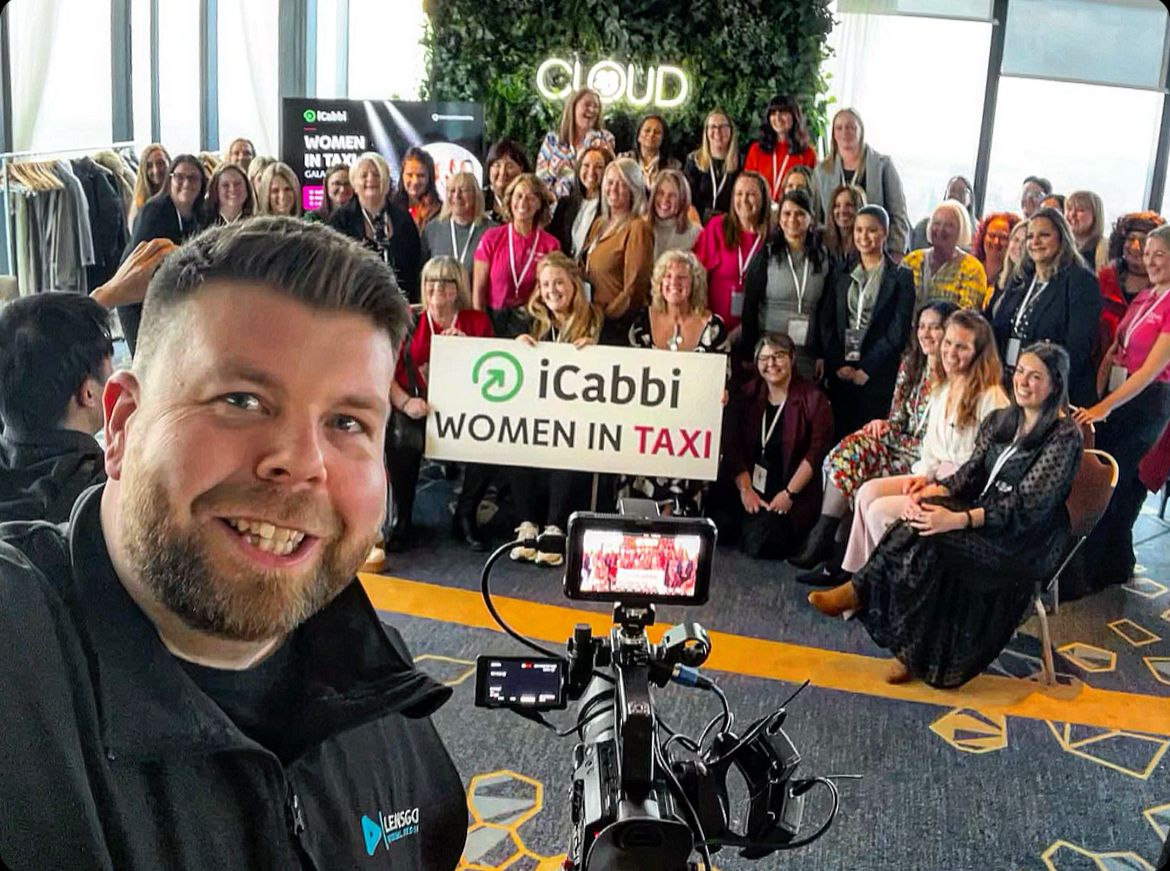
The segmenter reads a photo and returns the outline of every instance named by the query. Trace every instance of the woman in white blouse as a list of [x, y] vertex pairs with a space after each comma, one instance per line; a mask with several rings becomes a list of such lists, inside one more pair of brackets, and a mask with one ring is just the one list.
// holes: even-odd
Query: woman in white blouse
[[871, 480], [860, 487], [846, 553], [841, 565], [843, 573], [852, 574], [863, 566], [887, 529], [912, 505], [943, 492], [938, 482], [956, 471], [972, 454], [979, 425], [988, 414], [1010, 404], [1003, 387], [1003, 372], [990, 324], [972, 308], [953, 312], [947, 320], [936, 371], [920, 459], [912, 466], [912, 474]]

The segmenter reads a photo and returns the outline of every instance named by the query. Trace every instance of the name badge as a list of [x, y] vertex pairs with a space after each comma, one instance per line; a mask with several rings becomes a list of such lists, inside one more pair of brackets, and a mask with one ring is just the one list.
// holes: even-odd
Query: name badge
[[1009, 338], [1005, 356], [1005, 362], [1008, 367], [1015, 367], [1021, 350], [1021, 341], [1017, 338], [1013, 337]]
[[861, 360], [861, 347], [865, 334], [865, 330], [851, 328], [846, 330], [845, 335], [845, 360], [848, 362], [857, 362]]
[[752, 478], [752, 486], [761, 496], [766, 492], [768, 471], [767, 468], [759, 464], [755, 464], [753, 469]]
[[1120, 388], [1128, 378], [1128, 370], [1123, 366], [1115, 364], [1111, 366], [1108, 383], [1108, 391], [1111, 393]]
[[744, 305], [744, 299], [745, 295], [742, 290], [737, 290], [732, 292], [730, 311], [731, 316], [738, 318], [742, 317]]
[[586, 301], [591, 303], [593, 300], [593, 291], [591, 282], [582, 279], [582, 284], [583, 294]]
[[788, 334], [795, 344], [802, 347], [806, 344], [808, 336], [809, 326], [809, 317], [800, 315], [791, 317], [788, 323]]

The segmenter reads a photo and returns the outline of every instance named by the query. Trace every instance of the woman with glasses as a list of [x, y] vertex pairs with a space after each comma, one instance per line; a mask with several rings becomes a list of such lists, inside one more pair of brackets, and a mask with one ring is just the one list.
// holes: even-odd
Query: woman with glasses
[[[702, 225], [706, 226], [714, 215], [730, 212], [732, 204], [732, 192], [740, 170], [737, 133], [729, 117], [722, 109], [716, 108], [707, 115], [704, 123], [700, 148], [688, 155], [684, 172], [691, 188], [692, 202], [698, 211]], [[765, 194], [768, 184], [764, 182]]]
[[328, 221], [331, 227], [356, 240], [385, 260], [395, 272], [399, 287], [410, 302], [419, 302], [419, 271], [421, 260], [421, 246], [417, 229], [409, 213], [395, 206], [389, 199], [390, 171], [385, 159], [377, 152], [365, 152], [353, 165], [354, 198], [334, 212]]
[[[490, 321], [485, 314], [471, 308], [466, 273], [455, 257], [440, 256], [427, 261], [422, 270], [423, 312], [401, 352], [390, 398], [394, 415], [406, 418], [398, 423], [392, 422], [387, 438], [386, 460], [392, 487], [396, 518], [387, 542], [387, 550], [398, 551], [409, 545], [412, 531], [412, 513], [423, 448], [423, 431], [429, 408], [427, 401], [429, 363], [434, 335], [490, 338], [494, 335]], [[488, 481], [488, 468], [474, 464], [467, 464], [462, 492], [457, 503], [454, 526], [456, 536], [477, 551], [485, 548], [475, 521], [475, 512]], [[416, 430], [415, 438], [400, 438], [397, 434], [402, 428], [413, 426]]]
[[794, 372], [795, 345], [788, 336], [768, 332], [760, 338], [754, 350], [756, 377], [728, 404], [724, 464], [721, 481], [733, 483], [738, 493], [738, 505], [730, 509], [724, 504], [720, 533], [734, 539], [738, 531], [743, 552], [752, 558], [781, 559], [791, 554], [802, 543], [816, 520], [821, 497], [821, 464], [832, 443], [832, 413], [826, 396], [812, 383]]
[[305, 219], [316, 222], [327, 223], [334, 211], [348, 202], [353, 196], [353, 189], [350, 179], [350, 166], [345, 163], [333, 164], [326, 173], [323, 186], [323, 199], [319, 207], [306, 213]]
[[473, 173], [460, 172], [451, 176], [446, 185], [446, 203], [438, 218], [427, 223], [422, 234], [423, 259], [428, 260], [436, 256], [453, 256], [463, 267], [470, 278], [473, 270], [475, 252], [485, 232], [496, 226], [496, 222], [486, 217], [484, 211], [484, 196]]
[[[198, 157], [190, 154], [179, 154], [171, 161], [167, 184], [146, 202], [138, 214], [131, 239], [123, 255], [123, 261], [142, 242], [165, 237], [177, 245], [204, 228], [201, 213], [208, 182]], [[142, 303], [118, 306], [118, 316], [131, 354], [135, 352]]]

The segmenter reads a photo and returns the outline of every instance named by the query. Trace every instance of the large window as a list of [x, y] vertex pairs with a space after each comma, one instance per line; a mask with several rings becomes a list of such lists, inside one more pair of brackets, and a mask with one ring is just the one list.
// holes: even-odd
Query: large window
[[161, 140], [172, 156], [182, 153], [194, 153], [200, 150], [200, 28], [199, 5], [197, 0], [166, 0], [158, 3], [159, 59], [159, 93]]
[[361, 99], [417, 99], [425, 68], [424, 52], [421, 44], [426, 20], [422, 0], [398, 0], [389, 4], [383, 0], [349, 0], [348, 96]]
[[1058, 193], [1087, 188], [1102, 196], [1110, 220], [1121, 213], [1145, 208], [1148, 177], [1154, 161], [1163, 96], [1157, 92], [1062, 82], [1004, 77], [1000, 84], [985, 210], [1005, 208], [1018, 212], [1021, 182], [1028, 174], [1049, 177]]
[[111, 16], [110, 0], [17, 0], [5, 6], [2, 13], [8, 18], [10, 46], [14, 48], [11, 62], [13, 142], [16, 151], [109, 145], [112, 141]]
[[226, 148], [235, 137], [246, 137], [254, 142], [258, 154], [274, 155], [279, 153], [278, 48], [278, 0], [218, 0], [218, 79], [220, 148]]
[[151, 23], [150, 0], [131, 0], [131, 76], [134, 140], [143, 145], [152, 141], [151, 94]]
[[864, 121], [866, 142], [891, 157], [903, 183], [911, 223], [927, 215], [940, 198], [948, 179], [956, 174], [974, 179], [992, 26], [986, 22], [905, 16], [838, 13], [839, 23], [829, 39], [835, 54], [828, 63], [831, 93], [836, 101], [829, 114], [840, 107], [855, 107]]
[[349, 0], [317, 0], [317, 24], [314, 45], [316, 56], [316, 79], [314, 96], [326, 98], [345, 97], [348, 89], [347, 44], [349, 23]]

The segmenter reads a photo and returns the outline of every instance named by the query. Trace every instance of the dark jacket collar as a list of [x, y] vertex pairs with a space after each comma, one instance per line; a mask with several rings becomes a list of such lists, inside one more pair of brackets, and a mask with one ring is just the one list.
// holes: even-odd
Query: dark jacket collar
[[[113, 568], [102, 531], [99, 508], [103, 486], [90, 489], [78, 501], [69, 525], [69, 549], [72, 568], [70, 601], [76, 603], [75, 618], [86, 644], [104, 742], [109, 753], [157, 759], [178, 752], [261, 748], [241, 733], [216, 704], [200, 690], [160, 640], [153, 625], [128, 595]], [[303, 665], [305, 702], [294, 724], [301, 746], [310, 747], [347, 728], [396, 712], [412, 719], [428, 716], [448, 699], [452, 691], [415, 669], [402, 643], [384, 627], [356, 578], [327, 606], [303, 624], [285, 643], [297, 643]]]
[[23, 430], [10, 426], [0, 431], [0, 442], [14, 451], [25, 451], [30, 450], [47, 455], [76, 452], [83, 453], [101, 454], [102, 450], [95, 438], [87, 433], [69, 429], [51, 429]]

